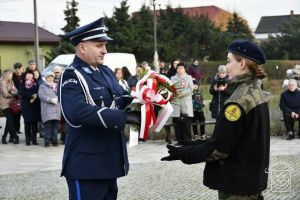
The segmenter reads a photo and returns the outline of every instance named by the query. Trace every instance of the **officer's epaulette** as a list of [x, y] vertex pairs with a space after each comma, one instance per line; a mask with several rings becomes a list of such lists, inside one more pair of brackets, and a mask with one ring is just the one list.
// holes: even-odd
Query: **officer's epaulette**
[[70, 65], [71, 66], [67, 66], [65, 69], [65, 70], [69, 70], [73, 71], [75, 68], [74, 67]]

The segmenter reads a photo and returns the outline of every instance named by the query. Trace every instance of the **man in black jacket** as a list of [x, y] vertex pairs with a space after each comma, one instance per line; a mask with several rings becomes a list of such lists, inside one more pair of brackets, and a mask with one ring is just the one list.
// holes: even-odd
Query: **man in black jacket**
[[[288, 133], [287, 140], [291, 140], [294, 139], [294, 123], [295, 121], [299, 121], [300, 109], [300, 92], [297, 88], [297, 83], [295, 79], [290, 79], [288, 83], [288, 90], [284, 92], [281, 94], [280, 103], [280, 109], [282, 110], [285, 124]], [[299, 127], [298, 134], [300, 137], [300, 124], [299, 122]]]
[[[21, 81], [24, 76], [24, 68], [22, 64], [18, 62], [13, 65], [14, 69], [14, 71], [12, 79], [16, 88], [19, 89], [19, 88]], [[19, 113], [14, 115], [15, 127], [17, 133], [19, 134], [21, 133], [20, 130], [20, 123], [21, 113]], [[12, 141], [11, 138], [10, 141]]]

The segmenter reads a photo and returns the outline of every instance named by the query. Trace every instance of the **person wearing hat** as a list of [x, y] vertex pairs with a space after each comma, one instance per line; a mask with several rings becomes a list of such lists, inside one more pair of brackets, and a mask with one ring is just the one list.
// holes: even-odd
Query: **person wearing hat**
[[69, 199], [82, 199], [86, 200], [103, 199], [116, 199], [118, 190], [116, 178], [127, 175], [129, 167], [126, 145], [126, 140], [123, 129], [126, 123], [140, 123], [140, 113], [132, 112], [124, 112], [123, 109], [132, 102], [132, 98], [128, 98], [129, 93], [123, 89], [118, 83], [112, 70], [103, 64], [104, 57], [107, 52], [106, 47], [107, 41], [113, 40], [107, 35], [103, 17], [93, 22], [66, 34], [65, 37], [70, 39], [75, 48], [76, 55], [73, 61], [65, 70], [61, 77], [59, 85], [59, 100], [62, 112], [67, 123], [69, 124], [63, 159], [62, 174], [60, 175], [65, 176], [69, 190]]
[[256, 83], [258, 79], [264, 79], [266, 76], [261, 66], [265, 61], [265, 57], [261, 48], [251, 41], [245, 40], [237, 40], [230, 44], [228, 48], [227, 65], [230, 80], [228, 87], [234, 92], [224, 104], [224, 108], [220, 114], [215, 126], [212, 138], [200, 143], [200, 142], [181, 147], [175, 147], [168, 144], [169, 156], [162, 158], [163, 161], [180, 160], [186, 164], [193, 164], [202, 162], [206, 162], [203, 184], [212, 189], [218, 190], [219, 199], [263, 199], [262, 193], [267, 187], [269, 162], [270, 140], [270, 125], [268, 104], [266, 99], [261, 90]]
[[57, 65], [53, 68], [53, 72], [55, 76], [54, 82], [57, 83], [59, 82], [61, 75], [63, 71], [62, 67], [58, 65]]
[[44, 133], [44, 143], [45, 147], [49, 147], [50, 143], [50, 141], [52, 142], [53, 146], [58, 146], [58, 141], [57, 137], [59, 126], [59, 121], [61, 117], [60, 105], [58, 101], [57, 90], [57, 85], [54, 81], [55, 76], [53, 72], [50, 71], [45, 74], [45, 79], [46, 81], [39, 87], [38, 94], [40, 99], [41, 105], [41, 116], [44, 127], [43, 131]]
[[36, 63], [34, 60], [29, 60], [28, 63], [28, 68], [27, 66], [26, 71], [34, 72], [37, 68]]
[[219, 114], [222, 109], [223, 109], [224, 103], [228, 98], [230, 95], [230, 93], [228, 89], [227, 91], [228, 80], [229, 82], [229, 77], [227, 73], [227, 67], [224, 65], [220, 65], [218, 68], [218, 72], [213, 79], [212, 78], [211, 85], [209, 91], [212, 96], [213, 96], [209, 106], [209, 110], [211, 111], [211, 117], [215, 119], [218, 119]]

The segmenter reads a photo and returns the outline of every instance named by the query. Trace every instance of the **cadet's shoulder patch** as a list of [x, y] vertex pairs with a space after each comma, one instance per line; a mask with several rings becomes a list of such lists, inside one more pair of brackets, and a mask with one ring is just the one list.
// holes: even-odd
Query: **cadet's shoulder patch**
[[225, 118], [230, 121], [237, 121], [241, 116], [241, 109], [235, 104], [232, 104], [228, 105], [225, 109]]

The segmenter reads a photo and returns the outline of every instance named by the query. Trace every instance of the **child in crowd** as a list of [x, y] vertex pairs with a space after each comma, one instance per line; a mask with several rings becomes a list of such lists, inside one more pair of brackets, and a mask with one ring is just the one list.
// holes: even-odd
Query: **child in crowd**
[[194, 117], [192, 118], [192, 122], [195, 123], [199, 122], [200, 124], [200, 137], [198, 134], [198, 128], [197, 124], [195, 125], [193, 125], [193, 131], [195, 140], [196, 139], [206, 139], [207, 137], [205, 133], [205, 126], [204, 121], [205, 123], [205, 118], [203, 110], [204, 106], [202, 92], [201, 94], [200, 88], [201, 87], [196, 84], [194, 86], [194, 91], [192, 96], [193, 106]]

